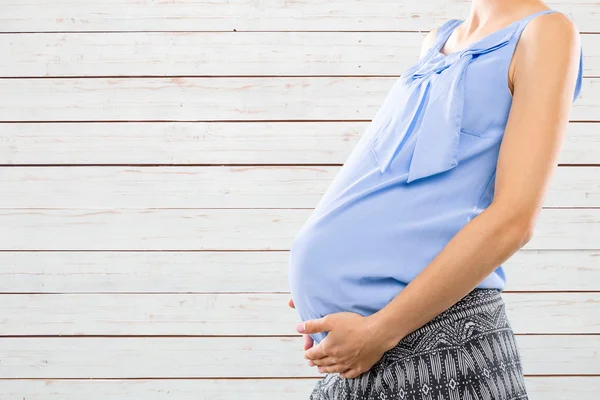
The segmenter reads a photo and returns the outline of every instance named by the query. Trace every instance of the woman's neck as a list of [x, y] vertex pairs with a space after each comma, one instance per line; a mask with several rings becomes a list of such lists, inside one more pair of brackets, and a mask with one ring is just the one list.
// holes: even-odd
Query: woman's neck
[[458, 43], [464, 42], [468, 42], [469, 38], [483, 36], [506, 26], [513, 22], [542, 9], [548, 8], [548, 6], [539, 0], [472, 0], [469, 14], [464, 18], [464, 22], [459, 27], [454, 38]]
[[483, 26], [488, 26], [495, 30], [494, 28], [502, 27], [529, 14], [549, 7], [539, 0], [472, 0], [469, 14], [465, 19], [461, 27], [464, 35], [468, 36], [474, 32], [479, 30]]

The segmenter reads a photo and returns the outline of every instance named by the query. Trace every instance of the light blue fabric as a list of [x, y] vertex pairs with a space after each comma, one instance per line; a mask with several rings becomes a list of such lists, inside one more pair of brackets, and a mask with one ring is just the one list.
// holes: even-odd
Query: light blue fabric
[[[493, 198], [497, 159], [512, 100], [508, 85], [508, 69], [517, 41], [526, 24], [535, 16], [558, 11], [544, 10], [530, 15], [477, 41], [463, 50], [445, 56], [440, 50], [454, 29], [464, 21], [452, 19], [439, 26], [434, 43], [426, 54], [398, 78], [365, 132], [307, 221], [296, 235], [291, 247], [289, 262], [289, 284], [297, 312], [303, 321], [342, 311], [351, 311], [367, 316], [383, 308], [422, 270], [427, 266], [461, 228], [490, 205]], [[504, 289], [507, 280], [501, 265], [477, 287]], [[581, 90], [583, 62], [582, 54], [573, 102]], [[319, 343], [326, 333], [310, 335]]]

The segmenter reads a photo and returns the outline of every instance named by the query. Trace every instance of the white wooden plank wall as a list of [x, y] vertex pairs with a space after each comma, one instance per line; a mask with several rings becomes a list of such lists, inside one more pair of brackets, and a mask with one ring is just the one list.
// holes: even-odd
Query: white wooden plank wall
[[[361, 135], [398, 74], [416, 60], [423, 35], [447, 19], [466, 15], [470, 1], [326, 0], [298, 2], [276, 0], [184, 1], [120, 0], [4, 0], [0, 2], [0, 332], [0, 400], [168, 400], [306, 399], [319, 374], [302, 359], [301, 338], [294, 333], [295, 313], [287, 307], [287, 253], [290, 242]], [[585, 60], [584, 87], [572, 113], [565, 146], [533, 240], [506, 263], [509, 280], [504, 297], [522, 350], [531, 400], [592, 400], [600, 397], [600, 8], [598, 0], [557, 0], [548, 4], [572, 17], [582, 32]]]

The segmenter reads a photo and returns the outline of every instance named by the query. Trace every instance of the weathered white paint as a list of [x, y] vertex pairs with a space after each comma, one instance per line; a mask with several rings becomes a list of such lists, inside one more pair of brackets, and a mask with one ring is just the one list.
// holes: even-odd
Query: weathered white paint
[[[302, 339], [294, 333], [295, 313], [288, 308], [287, 261], [289, 243], [357, 141], [399, 73], [416, 59], [423, 34], [448, 19], [464, 16], [470, 4], [467, 0], [400, 2], [396, 0], [232, 1], [70, 0], [4, 0], [0, 17], [0, 33], [0, 50], [0, 108], [0, 164], [17, 166], [0, 169], [0, 251], [0, 277], [0, 337], [0, 352], [0, 398], [36, 400], [161, 400], [306, 399], [318, 375], [302, 359]], [[583, 33], [585, 86], [572, 114], [565, 143], [553, 181], [533, 240], [505, 263], [509, 283], [504, 298], [521, 349], [531, 400], [592, 400], [600, 393], [599, 246], [600, 229], [598, 169], [600, 162], [600, 20], [597, 0], [564, 0], [548, 3], [571, 16]], [[115, 337], [57, 337], [61, 335], [90, 336], [95, 334]]]
[[[135, 74], [141, 76], [162, 76], [185, 75], [224, 76], [331, 75], [386, 75], [397, 76], [417, 60], [425, 33], [413, 32], [249, 32], [242, 34], [234, 32], [105, 32], [101, 33], [21, 33], [0, 35], [0, 54], [11, 53], [11, 57], [0, 58], [0, 76], [34, 77], [39, 76], [118, 76]], [[584, 57], [584, 76], [600, 76], [600, 36], [596, 34], [581, 34]]]
[[[194, 251], [132, 252], [55, 252], [38, 251], [34, 252], [0, 252], [0, 293], [199, 293], [240, 292], [251, 293], [288, 292], [288, 251], [250, 252], [241, 251], [229, 252]], [[600, 250], [520, 250], [503, 264], [508, 278], [506, 291], [600, 291]]]
[[[336, 120], [371, 120], [397, 78], [389, 77], [235, 77], [209, 78], [195, 77], [141, 78], [74, 78], [14, 79], [0, 80], [0, 91], [6, 95], [0, 96], [0, 121], [142, 121], [193, 121]], [[600, 78], [584, 78], [579, 100], [575, 104], [570, 115], [571, 120], [595, 121], [600, 113]]]
[[[0, 209], [0, 250], [288, 250], [293, 239], [312, 211], [307, 209], [46, 209]], [[600, 234], [600, 209], [543, 209], [536, 226], [533, 238], [523, 249], [571, 250], [598, 249], [598, 238]]]
[[[219, 335], [296, 335], [295, 327], [298, 318], [296, 312], [288, 307], [289, 294], [34, 294], [0, 294], [0, 315], [13, 316], [0, 322], [0, 335]], [[507, 293], [503, 295], [514, 332], [518, 334], [540, 334], [553, 333], [560, 334], [595, 333], [600, 332], [600, 293]]]
[[[282, 400], [305, 400], [319, 378], [291, 379], [280, 379], [198, 379], [176, 380], [163, 379], [159, 380], [142, 379], [138, 380], [104, 380], [100, 379], [88, 380], [24, 380], [4, 381], [0, 386], [0, 397], [11, 399], [21, 395], [27, 400], [96, 400], [132, 400], [136, 399], [153, 400], [187, 400], [191, 399], [210, 400]], [[577, 377], [567, 376], [548, 377], [538, 376], [526, 376], [529, 399], [534, 400], [597, 400], [597, 396], [600, 391], [600, 377], [594, 376]]]
[[[16, 167], [6, 169], [0, 176], [0, 183], [3, 193], [0, 197], [0, 208], [207, 208], [314, 208], [340, 168], [331, 166], [209, 167], [160, 167], [55, 167]], [[553, 176], [544, 207], [600, 207], [600, 169], [593, 167], [559, 167]]]
[[[64, 337], [42, 338], [0, 338], [0, 376], [7, 378], [127, 378], [174, 378], [273, 377], [319, 377], [318, 372], [307, 365], [303, 355], [303, 338], [299, 337], [216, 337], [90, 338]], [[517, 335], [517, 342], [522, 356], [525, 375], [600, 375], [600, 335]]]
[[[114, 123], [3, 123], [0, 132], [0, 164], [18, 165], [63, 164], [228, 164], [343, 164], [362, 133], [366, 130], [369, 122], [348, 122], [325, 121], [321, 122], [149, 122]], [[559, 161], [564, 164], [600, 164], [600, 124], [593, 122], [570, 122]]]
[[[224, 2], [208, 2], [201, 0], [172, 0], [159, 2], [150, 0], [82, 0], [75, 2], [64, 0], [3, 0], [3, 12], [0, 16], [0, 30], [5, 32], [26, 31], [129, 31], [143, 30], [210, 31], [218, 30], [233, 31], [258, 30], [262, 31], [313, 30], [324, 31], [369, 30], [428, 30], [449, 18], [459, 18], [467, 14], [470, 4], [469, 0], [427, 0], [407, 2], [392, 0], [324, 0], [298, 1], [264, 0], [257, 1], [231, 0]], [[549, 0], [548, 5], [561, 11], [573, 18], [580, 30], [597, 32], [600, 26], [596, 0]]]

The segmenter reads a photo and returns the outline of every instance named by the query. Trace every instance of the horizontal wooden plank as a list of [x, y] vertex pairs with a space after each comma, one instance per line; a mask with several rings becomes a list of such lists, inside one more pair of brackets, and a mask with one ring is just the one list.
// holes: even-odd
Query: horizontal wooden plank
[[[280, 400], [283, 396], [287, 400], [305, 400], [319, 378], [308, 378], [306, 379], [204, 379], [116, 380], [18, 380], [4, 381], [0, 386], [0, 397], [9, 399], [44, 400], [79, 400], [83, 398], [87, 400], [188, 400], [201, 394], [201, 399], [220, 400]], [[596, 376], [525, 376], [529, 400], [597, 400], [597, 395], [600, 391], [600, 377]]]
[[[332, 122], [249, 122], [229, 123], [191, 122], [71, 123], [4, 123], [0, 132], [0, 164], [16, 165], [65, 164], [162, 164], [337, 164], [342, 165], [370, 122]], [[565, 164], [600, 164], [600, 123], [570, 122], [558, 162]]]
[[[0, 197], [0, 208], [191, 208], [288, 208], [314, 208], [341, 167], [331, 166], [211, 167], [155, 167], [38, 167], [6, 168], [0, 176], [0, 185], [4, 194]], [[544, 203], [544, 207], [600, 207], [600, 167], [559, 167], [553, 177]]]
[[[0, 131], [0, 140], [7, 145], [0, 146], [0, 163], [12, 165], [23, 164], [250, 164], [342, 164], [370, 122], [328, 122], [168, 122], [164, 123], [146, 122], [114, 123], [5, 123]], [[576, 143], [572, 147], [578, 149], [571, 161], [576, 162], [584, 154], [599, 159], [587, 149], [600, 149], [600, 141], [597, 134], [600, 124], [570, 123], [567, 139], [576, 138]]]
[[[102, 33], [26, 33], [0, 35], [0, 53], [12, 55], [0, 60], [0, 77], [108, 76], [222, 76], [335, 75], [384, 75], [397, 76], [417, 60], [425, 33], [408, 32], [249, 32], [242, 34], [235, 32], [145, 32], [141, 33], [106, 32]], [[582, 34], [581, 39], [584, 57], [584, 76], [600, 76], [600, 34]]]
[[[316, 368], [308, 366], [303, 356], [301, 337], [276, 338], [163, 338], [0, 338], [0, 378], [175, 378], [266, 377], [319, 377]], [[524, 373], [528, 375], [583, 375], [600, 374], [600, 336], [537, 335], [531, 336], [517, 336], [517, 343], [522, 357]]]
[[[3, 189], [3, 195], [0, 199], [0, 208], [56, 207], [61, 208], [188, 208], [192, 206], [196, 208], [314, 208], [340, 167], [282, 166], [266, 167], [59, 167], [55, 168], [39, 167], [7, 168], [0, 176], [0, 185]], [[595, 173], [600, 179], [600, 168], [582, 168]], [[600, 186], [597, 200], [600, 206]], [[38, 195], [46, 192], [45, 196]]]
[[[306, 2], [293, 2], [273, 0], [252, 1], [242, 0], [231, 0], [224, 2], [185, 1], [117, 0], [106, 1], [92, 0], [79, 1], [74, 3], [67, 0], [50, 1], [32, 0], [3, 0], [3, 12], [0, 16], [0, 32], [31, 31], [96, 31], [171, 30], [175, 31], [196, 30], [211, 31], [216, 30], [233, 31], [258, 30], [262, 31], [313, 30], [337, 31], [342, 30], [428, 30], [450, 17], [464, 18], [469, 12], [469, 2], [455, 0], [441, 3], [435, 0], [427, 0], [416, 2], [399, 2], [391, 0], [350, 1], [344, 0], [321, 0]], [[564, 12], [574, 20], [580, 30], [598, 32], [600, 19], [597, 12], [597, 3], [593, 0], [555, 0], [547, 3], [552, 7]]]
[[[181, 293], [288, 292], [288, 251], [256, 252], [43, 252], [0, 252], [0, 292], [5, 293]], [[503, 264], [507, 278], [506, 291], [600, 291], [600, 269], [598, 263], [600, 251], [520, 250]]]
[[256, 210], [250, 209], [238, 210], [216, 209], [195, 210], [191, 209], [127, 210], [111, 209], [63, 210], [31, 209], [24, 210], [0, 209], [0, 250], [190, 250], [288, 250], [294, 236], [309, 215], [310, 210], [290, 210], [278, 209]]
[[[0, 209], [0, 250], [288, 250], [299, 229], [312, 213], [312, 209], [146, 209], [139, 210], [126, 209]], [[543, 209], [537, 222], [532, 240], [525, 245], [524, 249], [545, 250], [598, 250], [600, 245], [597, 239], [600, 235], [600, 209]]]
[[[17, 48], [21, 51], [11, 53], [11, 57], [0, 60], [0, 76], [46, 76], [162, 76], [185, 75], [207, 76], [338, 75], [388, 75], [397, 76], [418, 59], [419, 49], [426, 33], [412, 32], [169, 32], [145, 32], [141, 33], [105, 32], [99, 33], [27, 33], [5, 34], [0, 36], [0, 50], [8, 51]], [[595, 74], [597, 60], [593, 44], [600, 40], [596, 35], [584, 34], [590, 50], [586, 57], [586, 76]]]
[[[363, 120], [373, 118], [397, 77], [263, 77], [251, 78], [231, 77], [215, 78], [183, 77], [161, 78], [80, 78], [8, 79], [0, 80], [0, 91], [6, 95], [0, 97], [0, 121], [139, 121], [143, 120], [162, 121], [233, 121], [298, 120]], [[595, 121], [600, 120], [600, 78], [584, 78], [581, 93], [570, 114], [570, 120]]]
[[[0, 252], [0, 292], [27, 293], [103, 293], [168, 292], [172, 293], [233, 292], [285, 292], [289, 290], [287, 272], [288, 251], [261, 252], [176, 252]], [[600, 257], [600, 253], [590, 252], [586, 265], [594, 263], [593, 253]], [[565, 272], [564, 277], [582, 276], [586, 274], [569, 274]], [[583, 253], [575, 252], [575, 259], [581, 259]], [[582, 279], [581, 284], [594, 281], [589, 279]], [[241, 274], [245, 279], [238, 279]]]
[[[298, 321], [297, 313], [288, 306], [289, 294], [35, 294], [0, 294], [0, 331], [2, 336], [33, 335], [296, 335], [295, 326]], [[515, 333], [520, 334], [596, 334], [600, 333], [600, 293], [504, 293], [508, 316]]]

